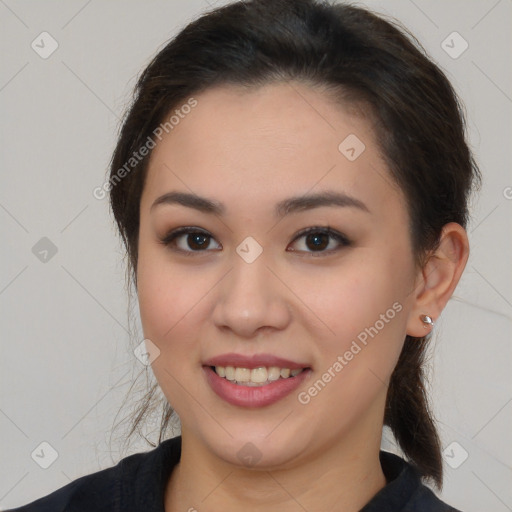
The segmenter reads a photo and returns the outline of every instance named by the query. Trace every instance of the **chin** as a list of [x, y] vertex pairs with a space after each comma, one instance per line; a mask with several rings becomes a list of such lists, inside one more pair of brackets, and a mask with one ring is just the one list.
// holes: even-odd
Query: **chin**
[[310, 438], [303, 429], [299, 430], [291, 428], [289, 424], [279, 432], [278, 422], [273, 424], [270, 428], [266, 425], [259, 429], [252, 425], [249, 431], [243, 427], [231, 429], [232, 437], [225, 433], [221, 438], [214, 437], [211, 431], [204, 434], [203, 441], [215, 456], [229, 464], [256, 470], [271, 470], [282, 469], [294, 466], [305, 455], [310, 443]]

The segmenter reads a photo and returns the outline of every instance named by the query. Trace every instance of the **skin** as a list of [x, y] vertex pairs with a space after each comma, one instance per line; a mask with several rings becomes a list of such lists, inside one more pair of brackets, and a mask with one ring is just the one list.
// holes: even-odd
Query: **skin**
[[[151, 366], [166, 397], [181, 419], [182, 430], [182, 456], [168, 483], [165, 498], [165, 512], [231, 510], [331, 510], [358, 511], [386, 484], [379, 457], [387, 385], [407, 335], [422, 336], [428, 332], [419, 316], [427, 313], [436, 321], [456, 286], [468, 258], [468, 242], [464, 228], [452, 222], [444, 227], [441, 244], [422, 269], [416, 267], [407, 228], [409, 219], [402, 191], [394, 183], [379, 152], [369, 118], [336, 104], [327, 94], [300, 83], [279, 83], [246, 90], [232, 86], [214, 87], [196, 96], [198, 104], [153, 150], [141, 201], [137, 276], [140, 311], [144, 333], [161, 351]], [[310, 365], [312, 373], [300, 388], [275, 404], [253, 409], [230, 405], [214, 393], [203, 376], [202, 364], [207, 358], [230, 352], [245, 354], [268, 353]], [[397, 302], [402, 308], [307, 405], [299, 402], [298, 393], [307, 390], [351, 345], [365, 328], [371, 326]], [[274, 205], [285, 198], [328, 190], [346, 193], [364, 202], [369, 212], [354, 207], [324, 206], [292, 213], [279, 219], [274, 216]], [[171, 190], [192, 193], [223, 203], [224, 215], [209, 214], [175, 203], [150, 208], [157, 198]], [[326, 237], [327, 247], [318, 251], [308, 237], [295, 238], [305, 228], [328, 225], [351, 240], [348, 246]], [[171, 230], [185, 226], [200, 228], [212, 235], [201, 252], [185, 234], [168, 247], [160, 242]], [[367, 147], [355, 161], [349, 161], [337, 148], [349, 134], [355, 134]], [[260, 256], [248, 264], [235, 250], [250, 235], [264, 248]], [[236, 453], [249, 442], [255, 445], [260, 458], [254, 466], [246, 467]]]

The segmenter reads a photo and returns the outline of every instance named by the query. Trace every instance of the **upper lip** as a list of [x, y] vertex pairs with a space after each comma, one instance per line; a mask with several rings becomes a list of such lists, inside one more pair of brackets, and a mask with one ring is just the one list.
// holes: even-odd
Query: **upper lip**
[[309, 368], [309, 365], [289, 360], [270, 354], [261, 354], [245, 355], [233, 353], [229, 353], [216, 356], [206, 360], [203, 364], [206, 366], [229, 366], [252, 369], [260, 367], [272, 367], [287, 368], [291, 370], [296, 369]]

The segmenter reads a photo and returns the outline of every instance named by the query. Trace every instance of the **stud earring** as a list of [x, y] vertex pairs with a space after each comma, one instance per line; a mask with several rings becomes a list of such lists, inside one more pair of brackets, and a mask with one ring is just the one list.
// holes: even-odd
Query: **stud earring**
[[432, 318], [428, 315], [423, 315], [420, 317], [425, 326], [423, 327], [428, 328], [430, 325], [433, 329], [434, 326], [434, 322]]

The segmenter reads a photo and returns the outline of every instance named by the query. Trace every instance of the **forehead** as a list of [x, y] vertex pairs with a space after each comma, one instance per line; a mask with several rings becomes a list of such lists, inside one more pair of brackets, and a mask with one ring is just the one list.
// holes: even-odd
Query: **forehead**
[[299, 83], [278, 83], [247, 89], [236, 86], [221, 86], [209, 89], [194, 97], [198, 104], [186, 114], [181, 113], [178, 123], [158, 142], [151, 156], [141, 208], [148, 208], [157, 195], [177, 189], [218, 199], [224, 203], [255, 208], [270, 207], [286, 196], [322, 190], [338, 190], [358, 197], [378, 210], [393, 200], [403, 207], [401, 194], [392, 180], [382, 158], [368, 119], [347, 106], [342, 106], [329, 95]]

